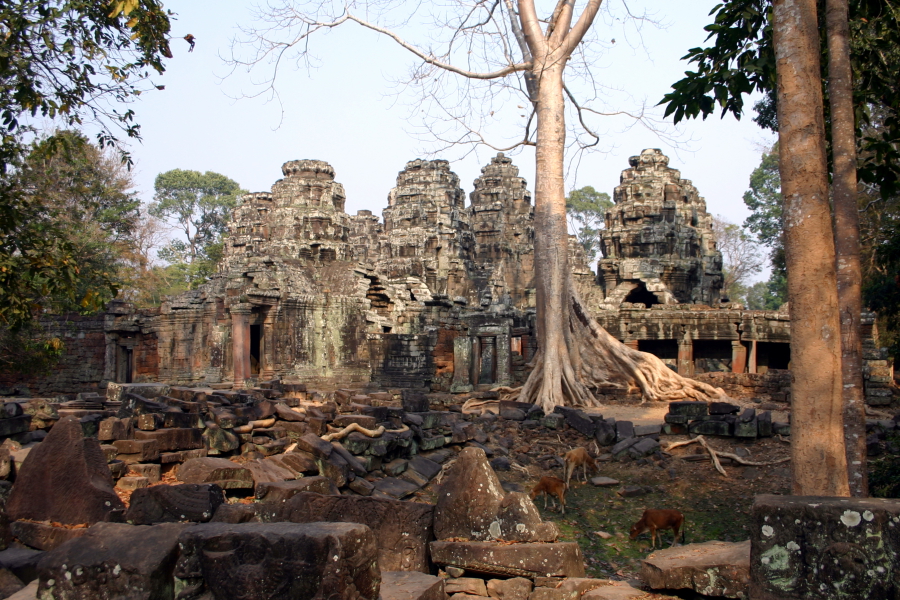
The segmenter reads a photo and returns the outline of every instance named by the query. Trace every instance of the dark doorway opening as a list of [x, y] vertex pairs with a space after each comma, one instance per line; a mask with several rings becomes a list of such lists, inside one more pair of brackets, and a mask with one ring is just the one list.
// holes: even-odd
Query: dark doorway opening
[[771, 369], [788, 369], [790, 362], [790, 343], [764, 342], [759, 342], [757, 345], [757, 372], [764, 373]]
[[695, 365], [695, 371], [698, 373], [709, 372], [730, 372], [732, 361], [732, 342], [729, 340], [693, 340], [693, 353]]
[[261, 351], [262, 325], [250, 325], [250, 370], [252, 375], [259, 375], [261, 364]]
[[636, 303], [641, 303], [648, 307], [659, 304], [660, 303], [656, 295], [648, 291], [643, 283], [639, 283], [637, 287], [630, 292], [623, 302]]
[[124, 377], [125, 383], [133, 383], [133, 348], [124, 348], [125, 370]]

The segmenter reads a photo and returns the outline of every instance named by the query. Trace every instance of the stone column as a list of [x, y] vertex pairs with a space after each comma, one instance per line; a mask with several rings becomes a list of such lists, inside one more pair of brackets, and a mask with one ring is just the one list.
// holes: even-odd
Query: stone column
[[275, 377], [275, 373], [274, 366], [275, 362], [274, 357], [274, 323], [268, 321], [263, 323], [263, 333], [261, 343], [262, 364], [260, 366], [260, 377], [266, 379], [271, 379]]
[[679, 375], [690, 377], [695, 374], [695, 368], [693, 356], [693, 349], [692, 340], [689, 334], [686, 334], [683, 339], [679, 342], [678, 349], [677, 370]]
[[748, 373], [757, 373], [757, 340], [752, 340], [749, 355]]
[[744, 373], [747, 366], [747, 350], [740, 340], [734, 340], [732, 343], [732, 373]]
[[473, 387], [471, 383], [471, 365], [472, 343], [471, 339], [467, 336], [458, 336], [453, 340], [454, 348], [454, 370], [453, 379], [451, 385], [451, 393], [458, 393], [471, 391]]
[[496, 339], [496, 381], [499, 386], [509, 386], [511, 382], [511, 351], [510, 336], [507, 334], [499, 334]]
[[639, 344], [638, 340], [627, 340], [623, 342], [626, 346], [634, 350], [639, 350]]
[[232, 354], [233, 370], [233, 384], [235, 388], [243, 388], [244, 380], [250, 376], [250, 339], [249, 317], [251, 313], [250, 304], [235, 304], [229, 309], [232, 317], [232, 336], [233, 350]]

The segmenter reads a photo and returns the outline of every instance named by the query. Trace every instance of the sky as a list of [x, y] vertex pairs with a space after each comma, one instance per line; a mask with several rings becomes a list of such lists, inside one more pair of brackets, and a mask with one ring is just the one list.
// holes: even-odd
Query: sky
[[[177, 15], [172, 27], [174, 57], [167, 64], [167, 71], [152, 81], [166, 89], [143, 94], [134, 107], [144, 140], [129, 147], [136, 161], [135, 179], [143, 201], [152, 200], [155, 175], [174, 168], [223, 173], [250, 191], [267, 191], [281, 175], [280, 165], [291, 159], [318, 159], [330, 162], [347, 193], [346, 212], [368, 209], [379, 215], [387, 205], [387, 197], [405, 163], [416, 158], [447, 158], [468, 195], [473, 181], [496, 151], [482, 148], [457, 161], [459, 150], [432, 157], [426, 154], [435, 147], [414, 134], [414, 124], [408, 117], [413, 96], [397, 90], [396, 83], [416, 61], [393, 41], [349, 23], [313, 40], [311, 48], [317, 60], [313, 68], [284, 64], [276, 81], [277, 97], [248, 97], [263, 90], [253, 83], [266, 80], [270, 70], [231, 70], [224, 60], [232, 54], [232, 41], [241, 36], [237, 26], [254, 23], [250, 1], [217, 0], [213, 11], [208, 3], [191, 0], [166, 0], [163, 4]], [[670, 157], [670, 167], [680, 169], [706, 199], [709, 212], [739, 224], [748, 214], [742, 200], [752, 170], [759, 164], [761, 150], [775, 139], [752, 123], [752, 112], [739, 121], [731, 117], [684, 122], [671, 132], [680, 140], [675, 146], [640, 123], [613, 117], [602, 123], [601, 151], [583, 155], [577, 169], [568, 170], [567, 191], [588, 185], [611, 194], [630, 158], [645, 148], [659, 148]], [[608, 11], [599, 16], [593, 31], [608, 49], [591, 61], [592, 76], [609, 90], [609, 104], [624, 109], [655, 105], [689, 66], [679, 58], [689, 49], [703, 44], [708, 15], [717, 0], [694, 0], [679, 3], [648, 0], [628, 0], [633, 14], [647, 8], [661, 27], [645, 23], [636, 31], [634, 22], [622, 18], [622, 0], [607, 0]], [[529, 147], [512, 158], [533, 190], [535, 156]], [[197, 39], [193, 53], [181, 38], [189, 33]], [[503, 107], [514, 126], [517, 108]], [[237, 46], [239, 52], [247, 53], [247, 46]], [[661, 119], [661, 107], [654, 110]]]

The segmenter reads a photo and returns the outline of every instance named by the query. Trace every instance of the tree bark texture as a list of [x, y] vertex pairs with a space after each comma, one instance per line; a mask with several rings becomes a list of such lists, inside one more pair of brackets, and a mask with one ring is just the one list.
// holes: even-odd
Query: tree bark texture
[[843, 432], [840, 332], [833, 232], [829, 205], [818, 31], [815, 0], [773, 0], [773, 25], [777, 78], [780, 166], [784, 207], [784, 234], [791, 319], [792, 439], [793, 493], [799, 495], [848, 496], [849, 490]]
[[568, 263], [568, 235], [565, 205], [564, 156], [566, 132], [563, 75], [567, 60], [592, 22], [600, 5], [600, 0], [592, 0], [571, 29], [572, 3], [561, 1], [548, 25], [546, 34], [542, 31], [531, 0], [520, 0], [518, 4], [524, 38], [533, 61], [532, 76], [537, 85], [535, 106], [537, 121], [535, 202], [535, 254], [538, 350], [532, 362], [533, 369], [519, 396], [520, 400], [536, 403], [549, 413], [558, 405], [590, 406], [599, 404], [589, 387], [604, 384], [640, 390], [645, 399], [658, 400], [707, 399], [725, 396], [720, 389], [679, 376], [655, 356], [629, 348], [601, 328], [585, 310], [572, 283]]
[[826, 23], [828, 46], [828, 88], [830, 105], [833, 163], [832, 198], [834, 215], [837, 285], [841, 327], [844, 434], [851, 495], [861, 497], [868, 497], [865, 432], [865, 401], [863, 384], [860, 318], [862, 309], [859, 217], [857, 203], [857, 161], [849, 41], [848, 0], [826, 0]]

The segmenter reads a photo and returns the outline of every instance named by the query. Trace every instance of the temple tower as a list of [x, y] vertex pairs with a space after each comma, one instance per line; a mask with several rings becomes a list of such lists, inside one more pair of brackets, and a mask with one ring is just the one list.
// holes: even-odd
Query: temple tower
[[680, 171], [668, 167], [669, 158], [657, 149], [647, 149], [629, 159], [631, 167], [622, 172], [619, 186], [614, 191], [615, 204], [606, 215], [605, 229], [601, 230], [602, 258], [599, 263], [598, 282], [604, 289], [606, 307], [614, 308], [625, 302], [641, 303], [645, 305], [687, 303], [710, 305], [719, 301], [723, 281], [721, 253], [717, 250], [712, 228], [712, 217], [707, 213], [705, 201], [688, 179], [682, 179]]

